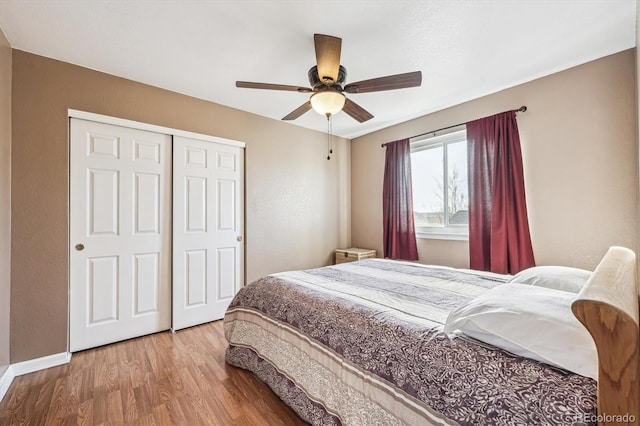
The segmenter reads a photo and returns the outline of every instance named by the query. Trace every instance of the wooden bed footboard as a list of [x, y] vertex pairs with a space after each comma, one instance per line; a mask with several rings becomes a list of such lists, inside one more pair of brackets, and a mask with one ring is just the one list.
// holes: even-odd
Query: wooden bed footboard
[[572, 312], [591, 334], [597, 348], [599, 368], [597, 389], [598, 411], [598, 424], [603, 425], [618, 424], [640, 425], [640, 404], [639, 299], [636, 256], [633, 251], [620, 247], [611, 247], [606, 254], [572, 305]]

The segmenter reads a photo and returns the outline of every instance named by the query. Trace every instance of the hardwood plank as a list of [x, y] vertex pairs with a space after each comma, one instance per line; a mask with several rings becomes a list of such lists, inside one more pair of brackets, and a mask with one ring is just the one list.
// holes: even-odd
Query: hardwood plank
[[94, 387], [94, 394], [92, 411], [93, 415], [93, 419], [92, 423], [97, 424], [104, 423], [107, 419], [107, 397], [108, 393], [104, 387], [105, 386]]
[[121, 382], [121, 386], [120, 390], [121, 400], [124, 416], [124, 422], [127, 424], [134, 424], [138, 422], [139, 416], [137, 403], [133, 386], [131, 380], [127, 380], [129, 381]]
[[93, 399], [89, 399], [84, 401], [79, 404], [78, 408], [77, 425], [93, 425]]
[[[40, 393], [41, 384], [37, 382], [35, 392], [31, 392], [29, 388], [28, 391], [25, 395], [24, 404], [20, 404], [20, 405], [15, 412], [14, 419], [20, 419], [17, 424], [26, 424], [26, 421], [30, 418], [31, 412], [31, 407], [33, 407], [37, 401]], [[46, 413], [50, 412], [48, 406], [45, 412]], [[57, 386], [57, 379], [54, 379], [54, 384], [55, 382]]]
[[180, 403], [191, 424], [214, 424], [217, 419], [216, 415], [212, 408], [208, 405], [206, 400], [202, 394], [192, 397], [188, 397], [181, 399]]
[[84, 351], [77, 352], [73, 354], [73, 361], [70, 365], [71, 370], [81, 370], [86, 368], [90, 368], [95, 365], [95, 356], [96, 350], [86, 350]]
[[182, 330], [177, 333], [165, 332], [74, 353], [70, 364], [17, 377], [0, 403], [0, 424], [69, 424], [90, 425], [113, 424], [160, 425], [301, 425], [306, 424], [264, 384], [247, 371], [227, 365], [224, 360], [227, 343], [224, 337], [222, 320]]
[[23, 404], [24, 399], [26, 398], [28, 393], [33, 392], [33, 388], [37, 387], [38, 383], [34, 381], [31, 384], [21, 376], [14, 379], [12, 384], [9, 389], [11, 392], [8, 391], [2, 401], [2, 405], [4, 408], [2, 415], [15, 414]]
[[82, 379], [79, 385], [79, 400], [81, 403], [92, 399], [94, 395], [95, 372], [94, 368], [85, 368], [79, 371], [82, 371]]
[[211, 392], [204, 395], [205, 400], [208, 406], [214, 411], [217, 420], [219, 420], [220, 424], [235, 424], [235, 419], [230, 414], [227, 407], [224, 404], [218, 397], [218, 390], [214, 387]]
[[121, 390], [114, 390], [116, 391], [109, 392], [107, 396], [107, 401], [106, 405], [107, 409], [107, 416], [106, 418], [108, 423], [119, 424], [124, 424], [124, 419], [122, 403]]
[[152, 413], [144, 416], [140, 418], [139, 423], [140, 426], [154, 426], [158, 425]]
[[94, 379], [95, 387], [104, 386], [109, 392], [117, 390], [119, 387], [118, 363], [112, 363], [110, 364], [102, 364], [98, 365]]
[[54, 391], [52, 396], [47, 414], [47, 421], [54, 424], [60, 424], [66, 415], [65, 406], [67, 399], [67, 395], [68, 393], [65, 378], [58, 378], [55, 383]]
[[170, 414], [167, 407], [163, 404], [153, 408], [153, 413], [154, 423], [161, 425], [166, 425], [172, 423]]
[[137, 387], [133, 389], [134, 395], [136, 402], [138, 413], [141, 419], [151, 416], [151, 419], [153, 419], [153, 408], [159, 404], [159, 400], [155, 400], [154, 396], [149, 392], [149, 388], [143, 385], [144, 386]]
[[[35, 404], [34, 409], [36, 411], [47, 411], [52, 400], [56, 383], [55, 381], [49, 381], [41, 385], [38, 393], [38, 397]], [[33, 392], [37, 391], [38, 387], [37, 386], [33, 388]]]
[[83, 371], [82, 370], [78, 371], [71, 371], [65, 379], [65, 390], [67, 391], [67, 395], [65, 406], [65, 414], [68, 416], [73, 416], [77, 415], [79, 403], [79, 399], [80, 385], [82, 382]]

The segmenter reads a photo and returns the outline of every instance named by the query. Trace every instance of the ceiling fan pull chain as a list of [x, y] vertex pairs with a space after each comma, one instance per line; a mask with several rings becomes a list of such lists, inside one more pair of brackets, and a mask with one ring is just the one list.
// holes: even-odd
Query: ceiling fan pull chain
[[332, 128], [332, 121], [331, 116], [329, 121], [330, 129], [330, 140], [329, 149], [329, 153], [332, 154], [333, 152], [332, 145], [333, 147]]
[[327, 145], [329, 153], [328, 152], [327, 160], [331, 160], [330, 154], [332, 153], [331, 146], [331, 124], [330, 126], [331, 120], [330, 121], [331, 114], [329, 113], [326, 114], [327, 120], [327, 133], [328, 137], [327, 141]]

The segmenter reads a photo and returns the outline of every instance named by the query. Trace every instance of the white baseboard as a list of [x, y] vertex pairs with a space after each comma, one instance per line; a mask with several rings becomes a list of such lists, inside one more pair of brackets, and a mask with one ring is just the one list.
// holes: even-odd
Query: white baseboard
[[71, 359], [71, 352], [64, 352], [17, 363], [11, 365], [14, 376], [18, 376], [41, 370], [64, 364], [69, 363]]
[[10, 364], [5, 371], [0, 377], [0, 402], [3, 399], [13, 380], [15, 376], [13, 369]]
[[1, 402], [15, 377], [64, 364], [70, 362], [72, 353], [68, 352], [61, 353], [25, 361], [10, 365], [0, 377], [0, 400]]

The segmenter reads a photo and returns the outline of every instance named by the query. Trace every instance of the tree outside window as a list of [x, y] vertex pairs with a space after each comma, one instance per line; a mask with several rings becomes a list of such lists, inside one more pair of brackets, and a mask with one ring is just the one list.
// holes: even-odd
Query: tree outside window
[[419, 236], [451, 234], [455, 236], [468, 236], [468, 195], [467, 150], [466, 131], [462, 130], [442, 135], [422, 139], [412, 142], [412, 175], [415, 227]]

